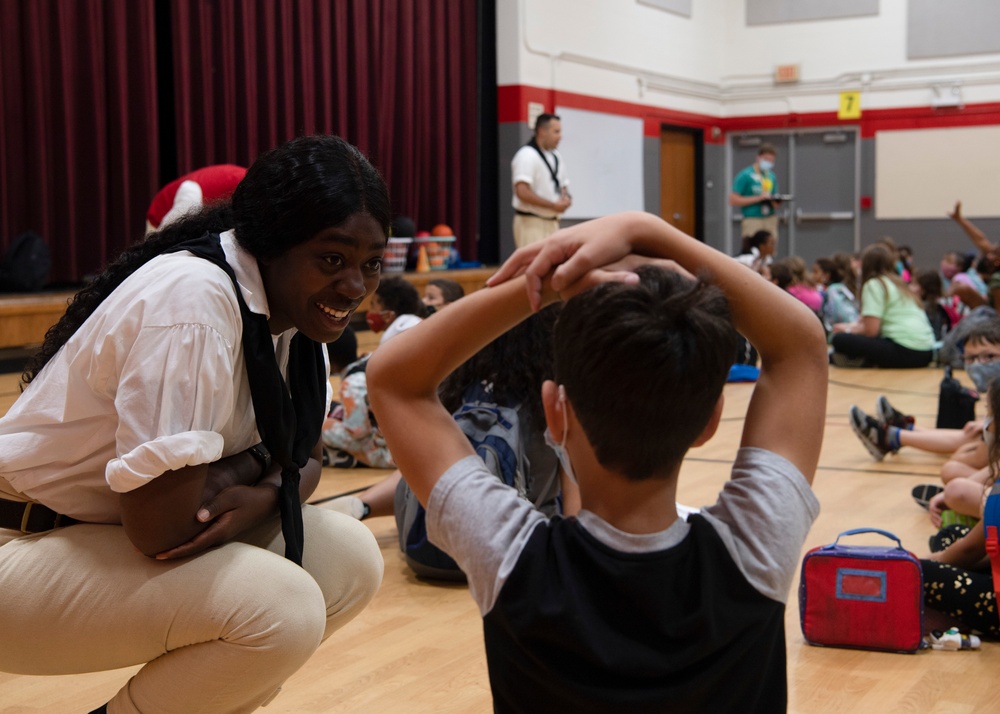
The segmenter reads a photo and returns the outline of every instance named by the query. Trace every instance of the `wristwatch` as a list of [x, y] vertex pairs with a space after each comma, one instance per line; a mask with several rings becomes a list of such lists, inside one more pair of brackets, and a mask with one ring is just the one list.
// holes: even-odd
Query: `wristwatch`
[[271, 466], [272, 458], [270, 453], [263, 443], [259, 443], [250, 447], [247, 452], [257, 460], [261, 465], [261, 475], [265, 475]]

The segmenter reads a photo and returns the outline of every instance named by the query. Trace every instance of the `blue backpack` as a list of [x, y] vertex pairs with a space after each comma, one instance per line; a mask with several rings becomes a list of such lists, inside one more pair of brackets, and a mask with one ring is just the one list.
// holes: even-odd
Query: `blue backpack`
[[[525, 495], [527, 462], [521, 435], [517, 409], [497, 404], [493, 396], [491, 386], [476, 385], [466, 392], [464, 404], [452, 415], [469, 440], [476, 453], [484, 462], [488, 470], [509, 486], [517, 489], [520, 494]], [[395, 516], [398, 528], [400, 547], [408, 564], [419, 576], [438, 579], [465, 581], [465, 575], [449, 555], [429, 541], [426, 530], [426, 513], [404, 480], [400, 480], [395, 496]]]
[[993, 485], [984, 507], [983, 516], [984, 533], [986, 544], [986, 549], [991, 562], [993, 582], [993, 587], [996, 594], [996, 602], [1000, 602], [1000, 480]]

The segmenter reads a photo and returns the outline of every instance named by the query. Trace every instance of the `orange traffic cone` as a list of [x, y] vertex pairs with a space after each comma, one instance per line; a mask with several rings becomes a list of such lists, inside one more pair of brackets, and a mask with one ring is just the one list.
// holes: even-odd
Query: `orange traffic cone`
[[419, 249], [418, 258], [416, 266], [416, 272], [430, 272], [430, 267], [429, 260], [427, 255], [426, 246], [421, 245]]

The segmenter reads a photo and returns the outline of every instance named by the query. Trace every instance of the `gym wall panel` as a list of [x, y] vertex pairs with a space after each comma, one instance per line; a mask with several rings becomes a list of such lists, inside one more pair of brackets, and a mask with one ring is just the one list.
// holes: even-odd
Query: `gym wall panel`
[[876, 132], [875, 189], [874, 205], [877, 219], [902, 219], [941, 218], [951, 209], [957, 199], [963, 200], [963, 212], [970, 217], [1000, 215], [1000, 125], [887, 131]]
[[993, 0], [950, 0], [946, 3], [939, 0], [909, 0], [907, 19], [907, 59], [920, 59], [1000, 52], [1000, 4]]
[[879, 0], [838, 0], [834, 3], [827, 0], [746, 0], [746, 21], [749, 26], [791, 22], [835, 19], [840, 18], [879, 15]]
[[636, 0], [640, 4], [655, 7], [690, 18], [692, 15], [692, 0]]

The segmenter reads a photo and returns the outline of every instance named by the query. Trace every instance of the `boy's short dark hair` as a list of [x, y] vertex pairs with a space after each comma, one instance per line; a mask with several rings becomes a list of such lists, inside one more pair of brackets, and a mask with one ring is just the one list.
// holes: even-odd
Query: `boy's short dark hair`
[[428, 280], [428, 285], [432, 285], [439, 288], [445, 303], [452, 303], [463, 297], [465, 294], [463, 286], [456, 281], [442, 278]]
[[776, 149], [774, 145], [770, 143], [764, 143], [759, 146], [757, 153], [757, 156], [768, 154], [776, 156]]
[[773, 263], [770, 267], [771, 278], [776, 285], [785, 291], [793, 282], [794, 275], [787, 260], [783, 259]]
[[416, 288], [404, 278], [399, 276], [383, 277], [375, 292], [385, 309], [393, 311], [398, 315], [411, 314], [422, 316], [424, 307]]
[[564, 389], [601, 465], [634, 480], [668, 476], [709, 422], [736, 353], [737, 334], [731, 322], [728, 304], [721, 290], [701, 280], [693, 281], [674, 272], [646, 265], [637, 271], [641, 282], [637, 285], [610, 282], [593, 287], [566, 302], [555, 328], [555, 379]]
[[1000, 346], [1000, 318], [995, 319], [976, 321], [967, 334], [965, 339], [964, 344], [979, 344], [986, 343]]

